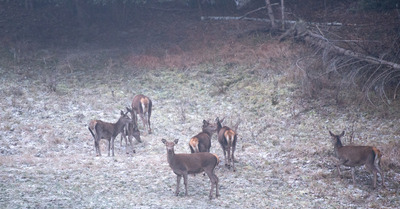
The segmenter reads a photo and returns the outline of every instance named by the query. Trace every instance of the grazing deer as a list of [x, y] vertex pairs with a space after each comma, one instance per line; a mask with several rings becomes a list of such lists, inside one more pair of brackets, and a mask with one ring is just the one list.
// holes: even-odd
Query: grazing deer
[[[128, 148], [127, 150], [128, 145], [127, 142], [129, 140], [130, 145], [132, 149], [133, 153], [135, 153], [135, 151], [133, 147], [132, 138], [133, 137], [139, 142], [141, 143], [140, 132], [138, 128], [136, 114], [133, 114], [131, 112], [132, 117], [132, 120], [126, 125], [125, 126], [121, 135], [121, 147], [122, 145], [122, 140], [125, 139], [126, 151], [127, 154], [128, 152]], [[127, 107], [126, 108], [128, 112], [130, 112], [134, 111], [133, 110]], [[128, 136], [128, 140], [127, 139]]]
[[209, 195], [209, 198], [212, 199], [212, 192], [215, 186], [216, 190], [216, 197], [220, 196], [219, 195], [218, 184], [218, 178], [215, 174], [215, 168], [219, 162], [218, 157], [215, 155], [210, 153], [204, 152], [189, 154], [174, 154], [174, 147], [178, 142], [178, 138], [174, 142], [170, 142], [162, 138], [162, 142], [165, 144], [167, 151], [167, 158], [169, 165], [173, 171], [177, 176], [177, 185], [175, 195], [178, 196], [179, 192], [179, 187], [180, 181], [183, 175], [184, 180], [185, 190], [185, 194], [187, 197], [188, 193], [187, 188], [188, 174], [194, 174], [199, 173], [203, 171], [207, 174], [210, 179], [211, 183], [211, 187]]
[[124, 128], [131, 120], [128, 115], [121, 110], [121, 115], [119, 119], [116, 123], [110, 123], [104, 122], [100, 120], [95, 120], [91, 121], [88, 128], [92, 135], [94, 139], [95, 143], [96, 154], [97, 156], [101, 156], [101, 152], [100, 150], [99, 143], [101, 139], [105, 139], [109, 141], [108, 148], [108, 156], [110, 156], [110, 149], [112, 149], [112, 156], [114, 156], [114, 141], [116, 137], [119, 133], [122, 133]]
[[210, 152], [211, 142], [211, 140], [213, 133], [217, 131], [217, 128], [215, 124], [212, 124], [205, 120], [203, 120], [202, 132], [191, 138], [189, 142], [189, 146], [191, 151], [191, 153], [204, 152]]
[[[223, 150], [225, 161], [225, 167], [226, 165], [229, 169], [232, 167], [234, 172], [236, 169], [234, 165], [235, 161], [234, 154], [236, 146], [237, 139], [237, 135], [235, 131], [230, 128], [226, 126], [222, 126], [221, 122], [222, 123], [224, 119], [221, 120], [220, 121], [218, 117], [216, 118], [217, 128], [218, 140]], [[228, 157], [227, 159], [226, 152], [228, 153]]]
[[377, 172], [381, 175], [382, 181], [382, 185], [384, 188], [384, 176], [380, 167], [380, 162], [382, 154], [377, 148], [370, 146], [343, 146], [341, 142], [340, 138], [344, 136], [345, 132], [343, 131], [340, 135], [336, 135], [329, 131], [330, 135], [331, 135], [335, 153], [336, 157], [340, 160], [337, 162], [337, 166], [339, 177], [341, 174], [340, 165], [344, 165], [350, 167], [352, 172], [353, 185], [357, 184], [356, 183], [355, 178], [355, 168], [353, 167], [365, 165], [368, 171], [374, 175], [373, 182], [373, 187], [376, 188]]
[[141, 94], [134, 96], [132, 103], [132, 110], [134, 110], [131, 114], [135, 113], [139, 115], [143, 123], [144, 128], [146, 129], [146, 124], [148, 125], [148, 129], [149, 129], [148, 133], [151, 134], [150, 117], [151, 117], [152, 101], [148, 97]]

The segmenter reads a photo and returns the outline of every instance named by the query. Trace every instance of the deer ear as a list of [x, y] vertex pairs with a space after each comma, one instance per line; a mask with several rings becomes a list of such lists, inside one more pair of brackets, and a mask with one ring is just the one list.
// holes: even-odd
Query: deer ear
[[335, 136], [334, 135], [329, 129], [329, 133], [331, 136]]
[[166, 139], [162, 139], [161, 141], [165, 144], [167, 142]]
[[133, 111], [128, 107], [126, 107], [126, 110], [129, 112]]
[[203, 125], [207, 125], [208, 123], [208, 121], [204, 120], [203, 121]]
[[344, 136], [345, 132], [344, 130], [340, 135], [340, 137]]
[[174, 142], [176, 145], [178, 143], [179, 139], [175, 139]]
[[120, 113], [122, 115], [124, 115], [124, 113], [122, 109]]

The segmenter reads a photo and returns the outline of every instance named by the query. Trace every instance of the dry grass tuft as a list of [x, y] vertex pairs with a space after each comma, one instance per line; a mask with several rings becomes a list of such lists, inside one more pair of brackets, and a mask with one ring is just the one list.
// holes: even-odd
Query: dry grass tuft
[[383, 154], [381, 163], [383, 167], [387, 169], [391, 169], [395, 170], [400, 171], [400, 142], [390, 142], [389, 144], [385, 145], [380, 148]]

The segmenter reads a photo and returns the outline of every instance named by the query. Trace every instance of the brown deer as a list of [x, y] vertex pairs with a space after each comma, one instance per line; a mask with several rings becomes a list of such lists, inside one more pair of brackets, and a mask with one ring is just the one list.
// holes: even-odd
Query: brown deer
[[340, 165], [344, 165], [350, 167], [352, 172], [353, 185], [356, 185], [355, 176], [355, 167], [365, 165], [368, 171], [374, 175], [373, 182], [373, 187], [376, 188], [377, 172], [379, 173], [382, 179], [382, 185], [384, 188], [384, 176], [380, 167], [380, 162], [382, 154], [376, 147], [368, 146], [343, 146], [341, 142], [340, 138], [344, 136], [345, 132], [343, 131], [340, 135], [336, 135], [329, 131], [330, 135], [331, 135], [335, 153], [336, 157], [340, 160], [337, 163], [337, 168], [339, 176], [341, 176]]
[[216, 125], [208, 122], [209, 121], [203, 120], [202, 132], [191, 138], [189, 142], [189, 148], [190, 146], [191, 153], [204, 152], [210, 152], [211, 142], [211, 140], [213, 133], [217, 131], [217, 129]]
[[[131, 112], [132, 117], [132, 120], [126, 125], [125, 126], [121, 135], [121, 141], [120, 143], [122, 147], [122, 140], [125, 139], [126, 151], [127, 154], [128, 152], [128, 145], [127, 141], [130, 141], [129, 142], [133, 153], [135, 153], [135, 151], [133, 147], [132, 137], [134, 137], [140, 144], [142, 141], [140, 137], [140, 132], [138, 128], [137, 122], [137, 118], [136, 114], [133, 114]], [[133, 110], [127, 107], [126, 108], [128, 112], [130, 112], [134, 111]], [[127, 139], [128, 136], [128, 140]]]
[[194, 174], [199, 173], [203, 171], [207, 174], [210, 179], [211, 183], [211, 187], [209, 195], [209, 198], [212, 199], [212, 193], [215, 186], [216, 190], [216, 198], [219, 194], [218, 184], [219, 180], [215, 173], [215, 167], [218, 165], [219, 161], [216, 155], [210, 153], [204, 152], [189, 154], [175, 154], [174, 150], [174, 146], [178, 143], [178, 138], [174, 142], [170, 142], [162, 138], [162, 142], [165, 144], [167, 151], [167, 158], [169, 165], [173, 171], [177, 176], [177, 185], [175, 195], [178, 196], [179, 192], [179, 187], [180, 181], [183, 175], [184, 180], [185, 190], [185, 195], [188, 195], [187, 187], [188, 179], [188, 174]]
[[133, 113], [139, 114], [140, 117], [143, 123], [144, 129], [146, 129], [146, 123], [148, 126], [148, 133], [151, 134], [151, 130], [150, 121], [152, 106], [152, 101], [148, 97], [141, 94], [134, 96], [132, 103], [132, 109], [135, 111], [130, 113], [132, 114]]
[[[225, 161], [225, 166], [229, 168], [229, 170], [232, 166], [234, 172], [235, 170], [236, 172], [235, 164], [234, 166], [235, 161], [234, 154], [236, 146], [237, 139], [237, 135], [235, 131], [230, 128], [226, 126], [222, 126], [221, 122], [222, 123], [224, 119], [221, 120], [220, 121], [218, 117], [216, 118], [217, 128], [218, 140], [223, 150]], [[227, 159], [226, 152], [228, 153], [228, 157]]]
[[115, 123], [110, 123], [104, 122], [100, 120], [95, 120], [91, 121], [88, 128], [92, 135], [94, 139], [95, 143], [96, 155], [101, 157], [101, 153], [99, 143], [101, 139], [105, 139], [109, 141], [108, 148], [108, 156], [110, 156], [110, 149], [112, 149], [112, 156], [114, 156], [114, 141], [116, 137], [119, 133], [122, 133], [124, 128], [131, 120], [127, 114], [128, 114], [128, 112], [124, 113], [121, 109], [121, 115], [117, 122]]

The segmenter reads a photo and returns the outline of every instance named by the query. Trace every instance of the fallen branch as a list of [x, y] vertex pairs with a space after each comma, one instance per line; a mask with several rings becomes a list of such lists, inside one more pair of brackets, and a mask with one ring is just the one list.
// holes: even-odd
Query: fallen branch
[[[201, 20], [241, 20], [252, 21], [267, 22], [271, 22], [271, 20], [270, 19], [262, 18], [253, 18], [245, 17], [246, 15], [247, 14], [244, 15], [239, 17], [231, 16], [201, 16]], [[305, 22], [309, 25], [322, 26], [366, 26], [368, 25], [350, 24], [345, 24], [337, 22], [320, 23], [314, 22]], [[299, 22], [300, 21], [290, 20], [285, 20], [283, 21], [285, 24], [287, 23], [293, 25]], [[282, 21], [283, 20], [275, 20], [275, 22], [281, 23]]]
[[304, 38], [305, 40], [322, 48], [344, 55], [361, 60], [374, 64], [381, 65], [385, 65], [390, 67], [394, 69], [400, 70], [400, 64], [388, 61], [378, 58], [370, 56], [356, 52], [346, 49], [340, 47], [335, 45], [327, 39], [324, 37], [320, 35], [314, 33], [309, 30], [306, 31]]
[[266, 9], [266, 6], [262, 7], [261, 7], [257, 9], [250, 11], [246, 13], [242, 16], [238, 19], [240, 19], [244, 18], [249, 15], [258, 11]]
[[[226, 16], [203, 16], [202, 15], [201, 20], [241, 20], [252, 21], [267, 22], [271, 22], [271, 20], [264, 18], [252, 18], [241, 16], [242, 17]], [[295, 24], [296, 22], [297, 21], [288, 20], [284, 23]], [[274, 20], [277, 22], [281, 22], [281, 20]]]

